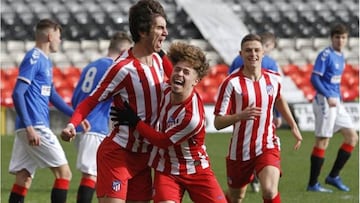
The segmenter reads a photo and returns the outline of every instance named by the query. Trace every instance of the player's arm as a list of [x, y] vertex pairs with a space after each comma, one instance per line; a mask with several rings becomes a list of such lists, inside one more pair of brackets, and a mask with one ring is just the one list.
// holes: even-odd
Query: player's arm
[[121, 125], [129, 125], [130, 127], [134, 127], [139, 133], [142, 136], [147, 139], [152, 144], [161, 148], [166, 148], [174, 144], [170, 139], [170, 135], [169, 133], [165, 133], [159, 132], [154, 129], [150, 126], [141, 120], [137, 115], [131, 108], [127, 102], [124, 103], [124, 108], [122, 109], [112, 106], [111, 109], [110, 116], [111, 114], [111, 119], [115, 124], [116, 126]]
[[32, 145], [36, 146], [40, 145], [40, 137], [36, 132], [32, 125], [32, 124], [26, 105], [25, 98], [24, 96], [29, 87], [29, 84], [22, 80], [18, 79], [15, 85], [12, 96], [13, 101], [16, 112], [20, 119], [25, 125], [26, 127], [27, 137], [29, 141], [29, 144]]
[[287, 102], [286, 101], [280, 94], [275, 101], [275, 106], [276, 108], [281, 114], [290, 127], [293, 135], [294, 135], [295, 139], [297, 140], [295, 146], [294, 144], [294, 149], [299, 149], [302, 140], [302, 136], [299, 130], [294, 118], [293, 117]]
[[52, 83], [51, 88], [50, 101], [57, 109], [65, 114], [70, 117], [73, 113], [73, 109], [67, 104], [57, 92], [53, 84]]
[[316, 90], [319, 93], [325, 96], [327, 99], [329, 106], [333, 107], [336, 106], [337, 101], [336, 98], [331, 97], [330, 92], [332, 91], [328, 91], [325, 87], [321, 81], [321, 76], [318, 74], [313, 72], [311, 76], [311, 82], [313, 86]]
[[254, 106], [254, 104], [251, 104], [251, 105], [247, 107], [239, 113], [237, 113], [229, 115], [215, 115], [214, 124], [215, 128], [218, 130], [225, 128], [238, 122], [242, 120], [254, 120], [258, 118], [261, 114], [261, 108], [259, 107]]
[[325, 87], [321, 81], [321, 76], [318, 74], [313, 72], [311, 76], [311, 82], [313, 86], [316, 90], [319, 93], [323, 95], [327, 98], [331, 97], [330, 96], [329, 92]]

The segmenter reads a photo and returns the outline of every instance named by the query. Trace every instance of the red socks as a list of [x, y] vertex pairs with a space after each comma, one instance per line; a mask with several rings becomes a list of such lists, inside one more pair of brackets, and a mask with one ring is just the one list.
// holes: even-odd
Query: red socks
[[279, 192], [273, 199], [264, 199], [263, 197], [263, 202], [266, 203], [281, 203], [280, 194]]
[[54, 183], [53, 188], [64, 190], [68, 190], [69, 189], [70, 181], [66, 179], [56, 179]]
[[14, 184], [11, 191], [12, 193], [16, 193], [17, 194], [25, 197], [27, 193], [28, 189], [22, 186], [15, 184]]
[[341, 149], [348, 153], [351, 153], [353, 151], [354, 147], [351, 145], [344, 143], [341, 145]]
[[85, 186], [91, 188], [95, 188], [96, 182], [94, 180], [87, 178], [82, 178], [80, 184], [81, 186]]
[[325, 154], [325, 150], [323, 149], [319, 149], [321, 148], [314, 147], [312, 153], [312, 155], [320, 158], [324, 158]]

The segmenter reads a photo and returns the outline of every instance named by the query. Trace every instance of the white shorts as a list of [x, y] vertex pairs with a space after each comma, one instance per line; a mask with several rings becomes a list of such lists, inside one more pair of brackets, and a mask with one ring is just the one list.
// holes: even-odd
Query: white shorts
[[20, 170], [25, 169], [34, 177], [37, 167], [44, 168], [49, 168], [58, 167], [63, 165], [68, 164], [64, 151], [57, 137], [49, 128], [45, 127], [36, 127], [35, 130], [40, 136], [40, 146], [30, 146], [26, 133], [25, 129], [18, 130], [16, 133], [11, 156], [9, 168], [9, 172], [14, 174]]
[[313, 109], [315, 117], [315, 136], [318, 137], [328, 137], [328, 138], [332, 137], [334, 133], [343, 128], [353, 128], [352, 120], [339, 98], [337, 101], [336, 107], [332, 107], [330, 108], [327, 102], [327, 98], [322, 95], [317, 94], [313, 101]]
[[78, 152], [77, 157], [77, 169], [81, 171], [82, 173], [86, 173], [95, 176], [97, 176], [97, 171], [96, 158], [97, 150], [100, 144], [106, 136], [106, 135], [93, 132], [88, 132], [84, 134], [78, 134], [75, 138], [74, 142]]

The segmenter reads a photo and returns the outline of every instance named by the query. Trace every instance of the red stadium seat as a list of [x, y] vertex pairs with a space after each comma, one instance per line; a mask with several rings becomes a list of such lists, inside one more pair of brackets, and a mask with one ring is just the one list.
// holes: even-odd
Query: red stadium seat
[[1, 91], [1, 106], [6, 107], [12, 107], [14, 106], [12, 98], [12, 89], [5, 89]]
[[287, 64], [289, 65], [283, 65], [281, 68], [285, 76], [286, 75], [290, 75], [298, 73], [298, 67], [296, 65], [292, 64]]
[[72, 89], [70, 88], [59, 88], [61, 89], [57, 89], [58, 94], [62, 97], [67, 104], [71, 105], [71, 101], [73, 93]]

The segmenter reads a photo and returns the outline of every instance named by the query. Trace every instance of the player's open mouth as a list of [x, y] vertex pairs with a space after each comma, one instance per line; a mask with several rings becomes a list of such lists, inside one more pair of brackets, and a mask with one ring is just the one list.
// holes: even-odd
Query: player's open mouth
[[176, 79], [174, 79], [173, 82], [173, 84], [177, 85], [182, 86], [184, 85], [184, 81]]

